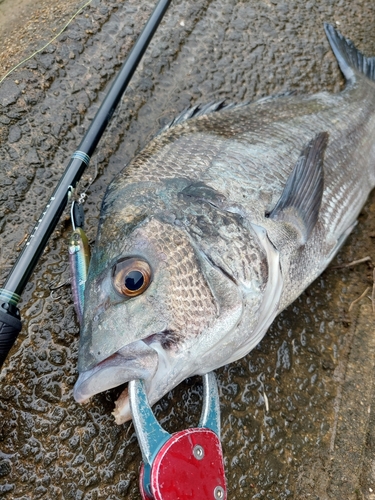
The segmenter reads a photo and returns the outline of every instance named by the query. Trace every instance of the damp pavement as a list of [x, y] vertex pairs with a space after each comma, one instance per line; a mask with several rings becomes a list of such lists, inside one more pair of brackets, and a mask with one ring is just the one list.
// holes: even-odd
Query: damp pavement
[[[254, 499], [375, 500], [375, 410], [374, 387], [375, 342], [371, 295], [374, 269], [370, 261], [351, 267], [336, 267], [369, 256], [374, 263], [375, 199], [373, 194], [361, 213], [358, 224], [332, 265], [275, 321], [265, 338], [248, 356], [217, 371], [221, 399], [222, 435], [229, 499]], [[375, 3], [371, 0], [312, 0], [304, 2], [282, 1], [177, 0], [173, 2], [77, 190], [81, 193], [87, 189], [86, 224], [89, 240], [94, 241], [101, 200], [107, 185], [136, 152], [163, 126], [187, 106], [223, 99], [239, 102], [289, 90], [298, 92], [339, 91], [344, 83], [323, 31], [323, 22], [333, 23], [367, 55], [375, 55]], [[23, 329], [0, 375], [0, 497], [7, 499], [139, 499], [138, 473], [141, 457], [132, 424], [116, 425], [111, 414], [119, 389], [95, 396], [86, 407], [76, 404], [71, 393], [77, 376], [77, 351], [79, 331], [68, 284], [51, 292], [52, 288], [68, 281], [67, 250], [70, 224], [67, 211], [58, 225], [22, 298]], [[58, 39], [0, 84], [0, 280], [2, 284], [22, 245], [89, 124], [116, 73], [154, 6], [150, 1], [93, 0]], [[197, 424], [201, 407], [200, 378], [185, 381], [153, 408], [166, 430], [173, 431]], [[363, 300], [354, 302], [368, 288]]]

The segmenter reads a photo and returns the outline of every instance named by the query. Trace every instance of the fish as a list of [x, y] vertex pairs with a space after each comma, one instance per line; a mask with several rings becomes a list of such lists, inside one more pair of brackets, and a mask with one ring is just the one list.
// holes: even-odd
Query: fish
[[[136, 379], [144, 379], [149, 402], [153, 404], [189, 376], [202, 375], [244, 357], [258, 344], [277, 315], [297, 298], [326, 268], [356, 224], [356, 220], [375, 182], [375, 58], [365, 56], [330, 24], [324, 24], [326, 35], [346, 81], [346, 87], [336, 95], [323, 91], [313, 95], [283, 94], [241, 104], [213, 103], [188, 109], [160, 132], [114, 179], [108, 187], [102, 203], [98, 232], [86, 282], [78, 364], [79, 375], [74, 388], [74, 399], [82, 404], [96, 394]], [[119, 424], [131, 419], [128, 394], [126, 387], [115, 404], [115, 421]]]

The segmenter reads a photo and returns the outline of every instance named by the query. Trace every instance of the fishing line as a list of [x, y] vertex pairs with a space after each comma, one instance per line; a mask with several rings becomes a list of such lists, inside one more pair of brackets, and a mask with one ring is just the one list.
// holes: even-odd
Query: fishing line
[[0, 79], [0, 84], [15, 70], [23, 64], [29, 60], [49, 46], [54, 40], [60, 36], [69, 25], [82, 10], [90, 4], [93, 0], [90, 0], [84, 4], [69, 20], [61, 30], [59, 33], [58, 33], [46, 44], [44, 46], [33, 53], [28, 57], [20, 62], [6, 73], [5, 76]]

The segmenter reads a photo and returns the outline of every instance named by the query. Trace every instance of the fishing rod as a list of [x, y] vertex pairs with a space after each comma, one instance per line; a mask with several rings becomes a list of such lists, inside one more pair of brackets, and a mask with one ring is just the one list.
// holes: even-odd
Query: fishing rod
[[0, 369], [3, 364], [22, 327], [20, 313], [17, 307], [21, 295], [68, 201], [68, 196], [81, 177], [122, 96], [169, 5], [172, 0], [159, 0], [154, 10], [130, 52], [80, 144], [77, 150], [73, 154], [62, 177], [29, 236], [18, 258], [0, 291]]

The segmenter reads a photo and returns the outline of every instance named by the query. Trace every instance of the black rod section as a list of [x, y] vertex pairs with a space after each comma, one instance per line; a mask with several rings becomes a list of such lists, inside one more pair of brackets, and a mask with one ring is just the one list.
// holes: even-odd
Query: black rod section
[[8, 277], [0, 291], [0, 368], [21, 329], [19, 312], [16, 306], [25, 287], [68, 201], [69, 191], [76, 186], [90, 160], [90, 159], [138, 65], [169, 5], [172, 0], [159, 0], [154, 10], [126, 59], [120, 71], [90, 125], [76, 152], [72, 156], [62, 177], [34, 227]]

